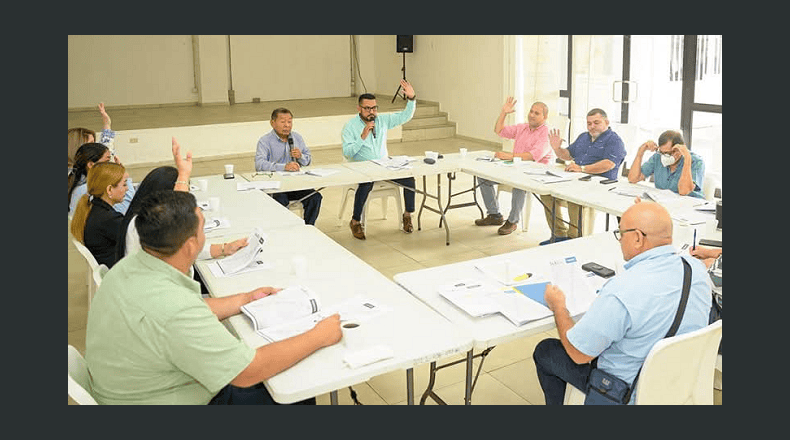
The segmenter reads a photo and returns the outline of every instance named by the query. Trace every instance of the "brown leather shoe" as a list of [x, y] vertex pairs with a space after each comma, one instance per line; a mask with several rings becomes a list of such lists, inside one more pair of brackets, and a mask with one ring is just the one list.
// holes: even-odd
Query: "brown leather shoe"
[[515, 223], [510, 223], [509, 221], [505, 221], [504, 225], [501, 226], [498, 230], [498, 234], [501, 235], [507, 235], [511, 233], [516, 230], [517, 224]]
[[364, 240], [366, 239], [363, 226], [361, 223], [358, 223], [354, 224], [353, 220], [352, 220], [349, 225], [351, 229], [352, 233], [353, 236], [358, 239]]
[[497, 226], [502, 225], [505, 221], [502, 215], [501, 214], [497, 215], [489, 215], [482, 219], [476, 219], [474, 223], [478, 226], [487, 226], [491, 225], [492, 226], [496, 225]]
[[404, 232], [409, 233], [413, 232], [413, 226], [411, 220], [411, 215], [407, 216], [405, 213], [403, 216], [403, 228]]

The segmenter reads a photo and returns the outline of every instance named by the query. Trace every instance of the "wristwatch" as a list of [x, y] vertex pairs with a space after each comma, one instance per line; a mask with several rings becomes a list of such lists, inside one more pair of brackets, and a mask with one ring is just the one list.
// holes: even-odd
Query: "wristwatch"
[[412, 101], [416, 100], [416, 93], [412, 98], [408, 98], [408, 97], [406, 98]]

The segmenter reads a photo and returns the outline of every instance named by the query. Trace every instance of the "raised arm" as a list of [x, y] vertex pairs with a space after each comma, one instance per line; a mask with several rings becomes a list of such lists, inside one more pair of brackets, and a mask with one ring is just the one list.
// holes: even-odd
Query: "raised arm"
[[507, 115], [515, 111], [515, 105], [517, 101], [512, 97], [508, 97], [506, 101], [503, 105], [499, 115], [495, 123], [494, 131], [498, 136], [504, 127], [504, 122]]
[[172, 150], [175, 166], [177, 168], [178, 172], [177, 178], [174, 186], [174, 190], [188, 192], [189, 190], [189, 181], [192, 169], [192, 152], [187, 152], [186, 158], [182, 158], [180, 154], [180, 146], [175, 137], [172, 137]]
[[552, 129], [549, 133], [549, 142], [556, 155], [559, 159], [566, 160], [573, 160], [573, 158], [570, 154], [566, 148], [561, 148], [562, 140], [559, 129]]
[[641, 168], [645, 151], [656, 151], [658, 147], [652, 140], [648, 140], [640, 146], [637, 152], [628, 174], [628, 179], [630, 183], [636, 183], [645, 179], [645, 177], [642, 173]]

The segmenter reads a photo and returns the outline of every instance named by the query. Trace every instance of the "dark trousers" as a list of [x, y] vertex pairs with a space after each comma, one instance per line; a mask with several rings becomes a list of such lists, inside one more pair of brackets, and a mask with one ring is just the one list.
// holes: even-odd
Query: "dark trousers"
[[[262, 382], [253, 386], [246, 388], [237, 387], [229, 384], [219, 391], [208, 404], [211, 405], [281, 405], [274, 400], [266, 389]], [[294, 403], [294, 405], [316, 405], [315, 397]]]
[[586, 393], [590, 373], [597, 363], [597, 358], [586, 364], [576, 364], [568, 355], [559, 339], [549, 338], [542, 341], [537, 345], [533, 353], [533, 357], [536, 367], [538, 379], [544, 394], [546, 405], [562, 405], [565, 397], [566, 384], [570, 383], [578, 389]]
[[310, 190], [302, 190], [300, 191], [295, 191], [272, 194], [272, 197], [282, 205], [287, 207], [290, 201], [300, 199], [307, 196], [312, 193], [314, 194], [301, 201], [304, 209], [304, 222], [309, 225], [314, 225], [319, 213], [322, 197], [321, 193]]
[[[355, 193], [354, 206], [352, 217], [355, 221], [360, 221], [364, 206], [369, 194], [373, 187], [374, 182], [366, 182], [364, 183], [360, 183]], [[415, 192], [404, 188], [403, 190], [403, 194], [405, 206], [405, 211], [410, 213], [415, 211]], [[415, 188], [415, 180], [412, 176], [408, 178], [396, 179], [391, 180], [409, 188]]]

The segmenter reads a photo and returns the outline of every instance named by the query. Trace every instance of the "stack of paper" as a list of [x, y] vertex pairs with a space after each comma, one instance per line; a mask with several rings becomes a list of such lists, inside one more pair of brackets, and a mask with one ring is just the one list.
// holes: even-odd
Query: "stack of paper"
[[339, 172], [340, 171], [335, 169], [331, 169], [311, 168], [313, 169], [309, 169], [305, 170], [305, 174], [320, 177], [324, 177], [335, 174]]
[[411, 167], [409, 164], [410, 160], [408, 156], [397, 156], [393, 157], [389, 157], [381, 159], [375, 159], [371, 161], [378, 164], [386, 168], [391, 170], [410, 169]]
[[256, 189], [262, 190], [273, 189], [279, 189], [281, 185], [281, 181], [255, 181], [251, 182], [237, 182], [237, 191], [242, 191]]
[[248, 238], [248, 245], [232, 255], [217, 261], [217, 265], [224, 275], [235, 274], [245, 269], [249, 266], [255, 266], [255, 259], [262, 250], [263, 246], [266, 241], [266, 235], [256, 228]]

